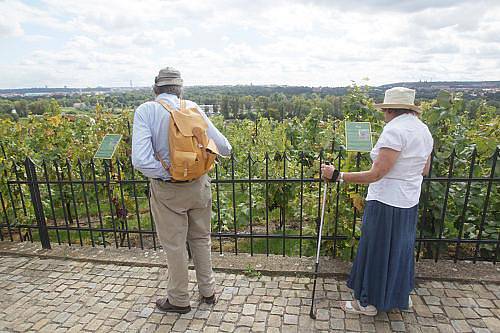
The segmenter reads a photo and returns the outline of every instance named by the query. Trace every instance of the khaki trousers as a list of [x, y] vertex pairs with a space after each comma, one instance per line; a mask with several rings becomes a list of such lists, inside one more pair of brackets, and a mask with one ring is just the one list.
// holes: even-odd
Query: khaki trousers
[[190, 305], [188, 289], [188, 259], [186, 245], [187, 240], [192, 254], [200, 294], [206, 297], [213, 296], [215, 289], [215, 280], [213, 275], [211, 259], [211, 185], [209, 176], [205, 175], [189, 183], [173, 183], [151, 180], [151, 208], [158, 236], [167, 256], [168, 272], [168, 288], [167, 292], [169, 303], [178, 306], [186, 306]]

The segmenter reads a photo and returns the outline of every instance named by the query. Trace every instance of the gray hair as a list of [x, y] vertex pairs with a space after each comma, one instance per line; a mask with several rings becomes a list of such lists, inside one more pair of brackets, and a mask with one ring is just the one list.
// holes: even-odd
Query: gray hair
[[385, 110], [397, 113], [399, 115], [408, 113], [409, 114], [419, 115], [418, 114], [418, 112], [409, 109], [399, 108], [382, 108]]
[[176, 85], [172, 85], [158, 86], [154, 85], [153, 88], [155, 95], [159, 95], [163, 93], [175, 95], [179, 98], [181, 97], [183, 90], [182, 86]]

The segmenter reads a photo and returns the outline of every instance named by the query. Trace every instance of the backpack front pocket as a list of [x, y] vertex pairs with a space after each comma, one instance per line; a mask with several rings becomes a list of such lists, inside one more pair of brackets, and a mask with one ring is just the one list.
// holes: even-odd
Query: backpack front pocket
[[197, 155], [195, 152], [191, 152], [175, 151], [175, 154], [173, 154], [173, 159], [172, 163], [173, 169], [172, 175], [174, 179], [183, 180], [190, 174], [189, 170], [193, 170], [196, 164], [197, 160]]

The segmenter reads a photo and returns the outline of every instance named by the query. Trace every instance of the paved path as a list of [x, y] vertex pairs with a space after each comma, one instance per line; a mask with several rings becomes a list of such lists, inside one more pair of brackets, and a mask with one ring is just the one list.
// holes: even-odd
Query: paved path
[[405, 331], [416, 332], [500, 332], [500, 284], [464, 284], [448, 282], [425, 282], [419, 284], [413, 297], [414, 307], [410, 312], [381, 313], [374, 318], [345, 315], [338, 307], [338, 300], [350, 299], [351, 295], [344, 282], [331, 279], [319, 279], [318, 307], [317, 320], [313, 322], [309, 317], [311, 279], [302, 277], [248, 277], [244, 275], [216, 273], [219, 301], [215, 306], [199, 305], [194, 276], [190, 273], [193, 311], [185, 315], [163, 314], [155, 309], [154, 302], [158, 296], [164, 296], [166, 292], [165, 269], [156, 267], [140, 267], [28, 257], [0, 256], [0, 332], [167, 332], [171, 331], [190, 332], [340, 332], [350, 331], [375, 332]]

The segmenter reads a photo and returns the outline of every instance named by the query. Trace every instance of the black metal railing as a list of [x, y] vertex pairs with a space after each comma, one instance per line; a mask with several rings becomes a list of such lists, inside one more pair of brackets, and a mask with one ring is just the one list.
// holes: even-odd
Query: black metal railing
[[[50, 248], [52, 243], [85, 246], [159, 248], [149, 201], [149, 181], [134, 170], [130, 160], [92, 160], [87, 163], [80, 161], [42, 161], [37, 163], [28, 158], [22, 163], [11, 162], [4, 170], [0, 184], [0, 240], [41, 242], [43, 248]], [[221, 161], [211, 173], [213, 189], [213, 205], [212, 232], [214, 252], [255, 253], [307, 256], [314, 254], [321, 203], [322, 183], [318, 176], [320, 164], [325, 160], [324, 153], [285, 152], [269, 154], [250, 153], [235, 155]], [[497, 164], [499, 148], [490, 156], [480, 158], [475, 148], [461, 158], [453, 151], [447, 156], [432, 155], [431, 172], [422, 185], [416, 247], [418, 261], [420, 258], [497, 261], [500, 245], [499, 193], [498, 188]], [[359, 238], [365, 185], [342, 185], [337, 183], [329, 188], [324, 234], [324, 254], [353, 260]], [[369, 167], [370, 163], [366, 155], [338, 151], [330, 156], [338, 167], [354, 171]]]

